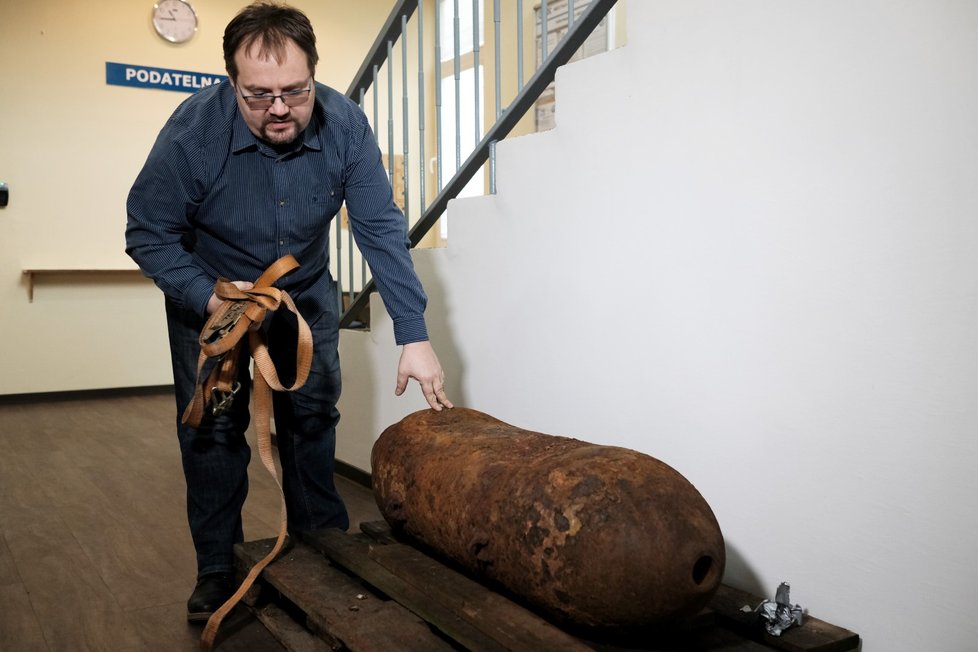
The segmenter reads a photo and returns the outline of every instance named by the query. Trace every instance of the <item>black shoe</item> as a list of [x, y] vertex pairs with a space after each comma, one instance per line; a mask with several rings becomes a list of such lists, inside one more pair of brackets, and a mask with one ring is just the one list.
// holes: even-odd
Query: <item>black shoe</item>
[[199, 579], [193, 592], [187, 604], [187, 618], [189, 622], [206, 622], [215, 611], [228, 600], [235, 590], [235, 584], [233, 575], [227, 574], [215, 574], [205, 576]]

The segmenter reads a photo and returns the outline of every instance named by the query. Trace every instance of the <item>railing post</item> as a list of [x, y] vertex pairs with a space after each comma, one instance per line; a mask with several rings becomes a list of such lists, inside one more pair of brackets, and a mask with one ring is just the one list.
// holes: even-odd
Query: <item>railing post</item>
[[523, 46], [524, 38], [523, 0], [517, 0], [517, 65], [518, 87], [519, 91], [522, 91], [524, 84], [524, 50]]
[[419, 0], [418, 9], [418, 109], [419, 139], [419, 204], [422, 214], [425, 208], [426, 194], [425, 128], [426, 117], [425, 112], [425, 84], [424, 61], [424, 0]]
[[404, 187], [403, 204], [403, 214], [406, 222], [410, 225], [410, 201], [409, 168], [410, 164], [409, 153], [409, 106], [407, 60], [407, 18], [402, 16], [402, 29], [401, 42], [402, 60], [401, 64], [402, 68], [402, 147], [403, 151], [402, 182]]
[[479, 13], [480, 0], [472, 0], [473, 23], [473, 68], [474, 82], [473, 86], [474, 96], [473, 100], [474, 114], [474, 142], [473, 146], [477, 146], [481, 135], [480, 108], [480, 81], [479, 66], [480, 62]]

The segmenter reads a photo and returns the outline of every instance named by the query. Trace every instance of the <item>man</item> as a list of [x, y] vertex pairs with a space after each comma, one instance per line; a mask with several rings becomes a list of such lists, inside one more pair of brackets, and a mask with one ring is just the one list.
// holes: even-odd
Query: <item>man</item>
[[[317, 56], [314, 33], [307, 17], [294, 8], [261, 2], [246, 7], [226, 26], [223, 54], [230, 81], [202, 90], [182, 103], [164, 126], [128, 197], [127, 252], [164, 292], [178, 415], [192, 399], [199, 351], [198, 336], [207, 316], [222, 303], [212, 290], [217, 277], [233, 278], [236, 286], [246, 290], [268, 265], [289, 253], [301, 264], [276, 284], [290, 294], [313, 333], [315, 360], [303, 389], [274, 396], [275, 423], [291, 532], [348, 525], [347, 512], [333, 482], [335, 431], [340, 384], [336, 288], [328, 269], [328, 226], [345, 199], [351, 226], [394, 324], [395, 340], [402, 348], [394, 394], [402, 394], [410, 377], [416, 379], [433, 410], [453, 407], [444, 392], [444, 373], [428, 340], [423, 313], [427, 300], [412, 266], [403, 216], [395, 205], [374, 135], [358, 106], [334, 90], [314, 81]], [[241, 508], [246, 497], [249, 449], [243, 436], [249, 422], [247, 377], [230, 410], [219, 416], [207, 415], [198, 429], [177, 423], [187, 490], [188, 517], [198, 560], [197, 584], [188, 602], [188, 620], [203, 621], [233, 593], [233, 543], [242, 541]], [[283, 309], [265, 321], [270, 350], [287, 351], [295, 342], [295, 325]]]

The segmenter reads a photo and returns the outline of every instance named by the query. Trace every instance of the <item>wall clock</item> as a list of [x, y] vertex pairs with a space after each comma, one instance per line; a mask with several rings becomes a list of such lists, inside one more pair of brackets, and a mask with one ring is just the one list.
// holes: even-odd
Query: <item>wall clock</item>
[[192, 38], [197, 29], [197, 16], [191, 5], [185, 0], [160, 0], [153, 8], [153, 24], [156, 31], [163, 39], [173, 43], [183, 43]]

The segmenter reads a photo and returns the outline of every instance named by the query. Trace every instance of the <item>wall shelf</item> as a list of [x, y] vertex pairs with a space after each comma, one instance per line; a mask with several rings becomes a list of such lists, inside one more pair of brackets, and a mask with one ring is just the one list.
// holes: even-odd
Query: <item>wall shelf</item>
[[142, 272], [137, 268], [28, 268], [22, 270], [22, 274], [27, 277], [28, 294], [29, 302], [33, 303], [35, 281], [40, 278], [47, 277], [55, 277], [106, 276], [115, 279], [144, 278]]

